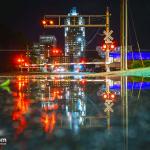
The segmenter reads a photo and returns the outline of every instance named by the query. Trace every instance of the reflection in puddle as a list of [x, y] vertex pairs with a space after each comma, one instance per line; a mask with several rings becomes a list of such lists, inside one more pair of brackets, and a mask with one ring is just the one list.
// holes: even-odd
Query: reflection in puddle
[[[107, 77], [99, 79], [93, 78], [78, 78], [68, 77], [64, 78], [45, 76], [19, 76], [11, 80], [12, 109], [11, 109], [5, 113], [1, 113], [6, 117], [11, 116], [11, 120], [5, 122], [5, 130], [10, 130], [11, 126], [10, 136], [15, 138], [17, 140], [23, 136], [28, 139], [32, 134], [36, 132], [40, 133], [42, 132], [48, 135], [53, 137], [60, 130], [69, 130], [75, 135], [81, 135], [81, 133], [86, 132], [93, 130], [93, 134], [98, 132], [100, 130], [106, 131], [109, 133], [113, 133], [116, 127], [120, 127], [117, 129], [119, 136], [119, 141], [124, 145], [124, 149], [128, 149], [128, 141], [129, 135], [128, 130], [129, 122], [128, 120], [130, 115], [129, 108], [132, 112], [130, 105], [133, 101], [129, 102], [129, 97], [130, 99], [129, 93], [133, 90], [145, 90], [150, 89], [150, 85], [149, 82], [131, 82], [131, 80], [126, 77], [118, 77], [111, 79]], [[96, 136], [100, 136], [102, 131]], [[34, 138], [36, 139], [36, 135]]]

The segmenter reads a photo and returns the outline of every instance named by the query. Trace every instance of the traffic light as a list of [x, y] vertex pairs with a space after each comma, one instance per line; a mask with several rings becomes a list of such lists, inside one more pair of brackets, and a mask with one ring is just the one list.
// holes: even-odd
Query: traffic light
[[45, 25], [43, 26], [48, 25], [54, 25], [54, 20], [47, 20], [43, 19], [42, 21], [42, 25]]
[[79, 61], [80, 63], [84, 63], [88, 61], [87, 58], [83, 57], [81, 57]]
[[52, 51], [57, 54], [60, 52], [58, 51], [60, 50], [56, 49]]
[[53, 49], [52, 53], [53, 51], [53, 54], [58, 54], [59, 52], [59, 50], [57, 49]]
[[50, 25], [53, 25], [55, 23], [53, 22], [55, 21], [51, 20], [49, 21]]
[[17, 61], [19, 64], [21, 61], [20, 57]]
[[19, 56], [21, 57], [15, 58], [16, 65], [20, 67], [22, 67], [20, 66], [29, 67], [29, 61], [30, 63], [29, 59], [25, 56]]
[[83, 78], [80, 82], [81, 85], [86, 85], [87, 81], [84, 79]]
[[42, 24], [45, 25], [47, 24], [46, 20], [42, 20]]
[[58, 48], [54, 48], [50, 51], [50, 55], [53, 56], [62, 56], [63, 54], [62, 50]]
[[17, 62], [18, 60], [18, 63], [23, 63], [25, 60], [21, 58], [18, 58]]

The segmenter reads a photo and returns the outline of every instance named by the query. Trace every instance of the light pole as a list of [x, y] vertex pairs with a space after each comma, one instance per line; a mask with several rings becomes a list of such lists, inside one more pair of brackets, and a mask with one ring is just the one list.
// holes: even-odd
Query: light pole
[[[128, 69], [127, 60], [128, 43], [128, 0], [121, 0], [121, 16], [120, 20], [121, 20], [120, 24], [121, 30], [120, 37], [121, 53], [121, 69], [122, 71], [126, 71]], [[128, 77], [122, 76], [121, 77], [121, 93], [122, 107], [123, 113], [122, 111], [123, 117], [123, 126], [124, 142], [124, 146], [126, 150], [128, 150], [128, 86], [127, 88]]]
[[120, 25], [121, 30], [119, 31], [121, 31], [120, 33], [120, 37], [121, 53], [121, 60], [120, 58], [121, 66], [121, 70], [126, 70], [128, 69], [127, 60], [128, 44], [128, 0], [121, 0], [121, 5], [120, 9], [121, 8]]
[[[106, 51], [105, 55], [106, 54], [105, 58], [106, 68], [106, 72], [110, 72], [109, 59], [109, 47], [107, 47]], [[109, 33], [110, 32], [109, 25], [109, 18], [110, 16], [109, 9], [107, 6], [106, 15], [106, 33]], [[105, 42], [107, 42], [106, 40]]]

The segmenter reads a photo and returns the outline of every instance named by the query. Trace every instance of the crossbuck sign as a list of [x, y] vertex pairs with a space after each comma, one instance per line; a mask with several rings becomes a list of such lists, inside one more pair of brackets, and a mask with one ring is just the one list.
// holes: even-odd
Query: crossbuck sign
[[110, 35], [114, 32], [111, 30], [108, 32], [107, 32], [104, 30], [103, 32], [105, 36], [104, 40], [106, 44], [107, 43], [112, 43], [112, 41], [114, 38]]
[[113, 112], [112, 106], [115, 104], [112, 103], [106, 102], [104, 103], [106, 107], [104, 111], [105, 112]]

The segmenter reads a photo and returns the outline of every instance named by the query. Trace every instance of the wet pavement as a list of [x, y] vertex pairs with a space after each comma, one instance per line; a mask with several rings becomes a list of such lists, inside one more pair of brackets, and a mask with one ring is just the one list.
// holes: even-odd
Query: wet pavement
[[150, 116], [150, 82], [139, 79], [139, 81], [133, 81], [132, 77], [118, 77], [111, 79], [108, 77], [102, 78], [86, 78], [79, 76], [70, 77], [56, 76], [50, 76], [44, 75], [38, 76], [14, 76], [10, 78], [6, 77], [0, 78], [0, 138], [0, 145], [3, 150], [30, 150], [34, 149], [39, 150], [113, 150], [148, 150], [150, 141]]

